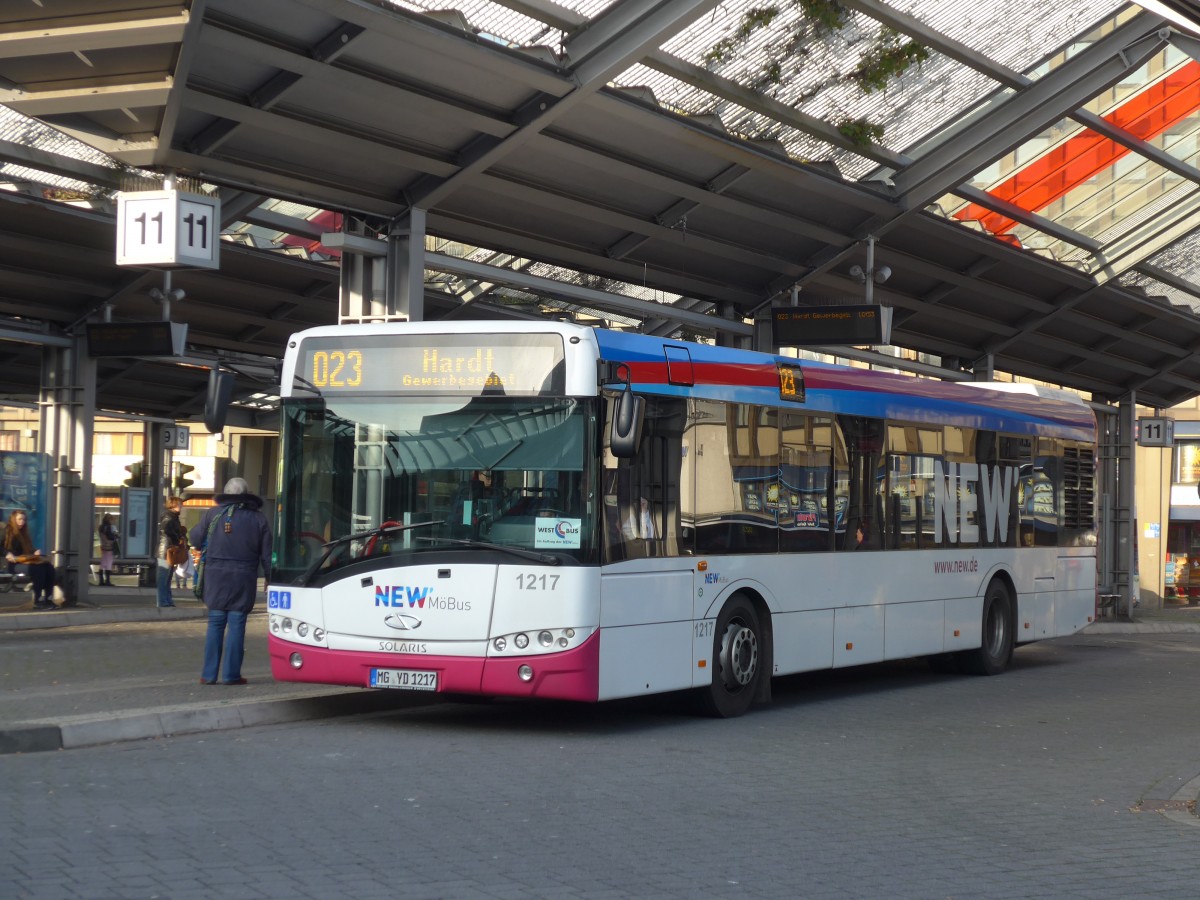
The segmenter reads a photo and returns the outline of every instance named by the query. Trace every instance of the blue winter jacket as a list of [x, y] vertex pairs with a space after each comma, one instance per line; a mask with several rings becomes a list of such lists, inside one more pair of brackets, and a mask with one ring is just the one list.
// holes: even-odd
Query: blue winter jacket
[[[261, 510], [263, 501], [254, 494], [217, 494], [214, 507], [206, 512], [199, 523], [190, 530], [189, 537], [191, 545], [204, 551], [203, 602], [211, 609], [250, 613], [255, 603], [259, 570], [269, 578], [272, 554], [272, 536], [269, 522]], [[215, 519], [216, 523], [209, 536], [210, 525]]]

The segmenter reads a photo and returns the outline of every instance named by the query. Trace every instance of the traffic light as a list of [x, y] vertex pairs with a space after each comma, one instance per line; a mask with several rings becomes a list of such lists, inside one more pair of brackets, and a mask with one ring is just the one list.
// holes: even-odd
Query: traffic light
[[131, 487], [140, 487], [144, 486], [144, 461], [139, 460], [131, 463], [125, 466], [126, 471], [130, 473], [129, 477], [124, 481], [124, 485]]
[[175, 494], [182, 497], [187, 489], [194, 485], [194, 480], [185, 476], [196, 468], [192, 465], [177, 461], [174, 465], [173, 489]]

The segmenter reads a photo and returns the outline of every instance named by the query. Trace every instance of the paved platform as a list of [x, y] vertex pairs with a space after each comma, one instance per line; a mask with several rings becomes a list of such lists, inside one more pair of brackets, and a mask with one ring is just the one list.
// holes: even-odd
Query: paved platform
[[276, 682], [271, 676], [267, 654], [265, 597], [248, 619], [246, 657], [242, 674], [250, 681], [246, 686], [201, 685], [199, 679], [207, 617], [205, 608], [188, 589], [174, 589], [175, 608], [157, 609], [155, 588], [138, 587], [134, 576], [118, 576], [114, 587], [92, 587], [88, 601], [45, 612], [33, 611], [29, 592], [0, 593], [0, 754], [63, 749], [139, 739], [366, 712], [412, 704], [413, 699], [378, 691]]
[[[174, 589], [176, 608], [158, 609], [155, 588], [139, 587], [135, 576], [117, 576], [114, 587], [91, 587], [88, 601], [45, 612], [33, 611], [29, 592], [0, 593], [0, 753], [43, 751], [391, 709], [439, 701], [437, 696], [276, 682], [271, 676], [267, 654], [265, 597], [247, 621], [246, 686], [203, 685], [199, 683], [207, 611], [188, 589]], [[1101, 619], [1085, 630], [1094, 633], [1167, 633], [1200, 632], [1200, 608], [1177, 607], [1156, 611], [1136, 611], [1132, 620]]]

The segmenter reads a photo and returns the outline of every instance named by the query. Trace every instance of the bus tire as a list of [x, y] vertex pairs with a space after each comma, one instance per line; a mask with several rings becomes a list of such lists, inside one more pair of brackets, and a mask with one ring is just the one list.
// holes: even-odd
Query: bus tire
[[763, 632], [757, 611], [748, 598], [740, 594], [733, 596], [724, 606], [717, 620], [714, 635], [712, 681], [703, 694], [706, 709], [711, 715], [724, 718], [740, 716], [748, 710], [755, 698], [764, 675]]
[[992, 579], [985, 593], [982, 616], [981, 648], [964, 652], [961, 661], [966, 672], [979, 675], [996, 675], [1005, 671], [1011, 660], [1014, 648], [1014, 622], [1012, 597], [1006, 584], [999, 579]]

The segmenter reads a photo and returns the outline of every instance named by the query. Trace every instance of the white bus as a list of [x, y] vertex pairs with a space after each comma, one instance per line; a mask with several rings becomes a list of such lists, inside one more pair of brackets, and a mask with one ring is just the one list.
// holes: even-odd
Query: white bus
[[714, 715], [732, 716], [770, 698], [771, 677], [925, 655], [937, 669], [996, 674], [1008, 666], [1015, 644], [1077, 632], [1095, 613], [1094, 416], [1083, 402], [1063, 392], [1008, 384], [956, 384], [558, 323], [427, 322], [314, 328], [292, 337], [282, 377], [281, 462], [269, 622], [272, 669], [276, 679], [448, 693], [593, 701], [693, 688]]

